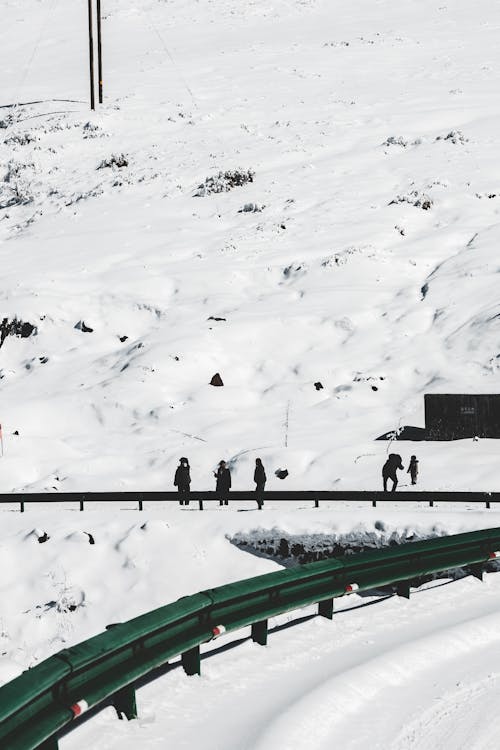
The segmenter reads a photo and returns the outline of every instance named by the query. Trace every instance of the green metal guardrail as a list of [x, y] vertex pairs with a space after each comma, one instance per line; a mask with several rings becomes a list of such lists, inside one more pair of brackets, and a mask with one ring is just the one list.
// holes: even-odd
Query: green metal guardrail
[[500, 528], [432, 539], [313, 563], [244, 580], [192, 595], [128, 621], [112, 626], [104, 633], [55, 654], [0, 688], [0, 747], [4, 750], [58, 750], [57, 733], [89, 709], [110, 700], [119, 714], [131, 719], [137, 716], [134, 684], [140, 679], [172, 658], [180, 655], [186, 674], [200, 674], [200, 645], [228, 632], [251, 625], [252, 639], [262, 645], [266, 645], [269, 617], [318, 602], [320, 615], [332, 619], [335, 597], [395, 583], [399, 595], [409, 597], [411, 579], [464, 566], [469, 567], [471, 573], [482, 579], [483, 565], [500, 556]]

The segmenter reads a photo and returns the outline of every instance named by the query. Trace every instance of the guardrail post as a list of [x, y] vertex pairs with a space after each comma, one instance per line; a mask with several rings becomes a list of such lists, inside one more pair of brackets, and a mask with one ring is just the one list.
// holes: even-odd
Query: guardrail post
[[253, 641], [263, 646], [267, 646], [268, 624], [268, 620], [267, 619], [254, 623], [251, 627], [251, 636]]
[[483, 575], [484, 571], [483, 566], [480, 562], [479, 564], [474, 564], [470, 566], [470, 571], [471, 575], [475, 577], [481, 581], [483, 581]]
[[58, 750], [58, 740], [56, 735], [45, 740], [41, 745], [37, 746], [36, 750]]
[[203, 499], [199, 499], [199, 510], [202, 511], [203, 509]]
[[401, 581], [396, 584], [396, 593], [398, 596], [410, 599], [410, 581]]
[[486, 501], [486, 508], [489, 509], [490, 509], [491, 505], [490, 507], [490, 501]]
[[374, 498], [372, 501], [372, 507], [377, 507], [377, 502]]
[[434, 507], [434, 502], [435, 501], [431, 500], [429, 502], [429, 507]]
[[137, 718], [136, 694], [133, 686], [127, 686], [127, 687], [119, 691], [114, 695], [112, 697], [112, 703], [118, 715], [119, 719], [123, 719], [123, 715], [129, 720]]
[[317, 508], [319, 507], [319, 500], [317, 499], [315, 499], [314, 503], [315, 503], [314, 507]]
[[25, 505], [24, 501], [20, 501], [20, 512], [23, 513], [25, 512]]
[[82, 496], [82, 497], [79, 502], [80, 506], [79, 509], [80, 511], [84, 511], [84, 502], [85, 496]]
[[185, 672], [188, 676], [199, 675], [201, 674], [200, 654], [200, 646], [196, 646], [181, 654], [181, 661], [183, 668]]
[[328, 619], [333, 619], [334, 603], [334, 598], [325, 600], [318, 602], [318, 613], [319, 615]]
[[140, 495], [139, 493], [138, 499], [139, 511], [143, 511], [143, 497], [142, 492]]

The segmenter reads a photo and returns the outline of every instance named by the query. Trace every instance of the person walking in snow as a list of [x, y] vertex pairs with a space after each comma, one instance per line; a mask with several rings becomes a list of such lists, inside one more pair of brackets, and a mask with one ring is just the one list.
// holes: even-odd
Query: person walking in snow
[[418, 471], [418, 460], [415, 455], [412, 455], [410, 461], [409, 467], [406, 473], [410, 473], [411, 481], [411, 485], [416, 485], [417, 481]]
[[181, 496], [179, 500], [179, 505], [189, 505], [189, 498], [191, 478], [190, 477], [190, 466], [187, 458], [181, 456], [179, 465], [176, 470], [174, 480], [174, 486], [176, 486], [178, 491]]
[[388, 458], [382, 469], [383, 485], [383, 491], [387, 493], [387, 483], [388, 479], [392, 480], [393, 484], [391, 492], [395, 492], [398, 483], [397, 472], [398, 469], [403, 470], [402, 460], [400, 454], [389, 454]]
[[254, 481], [256, 485], [255, 491], [256, 493], [256, 500], [259, 510], [261, 510], [264, 503], [264, 498], [263, 498], [266, 481], [266, 476], [264, 467], [260, 458], [257, 458], [255, 463], [256, 463], [254, 474]]
[[231, 486], [231, 473], [224, 460], [220, 460], [216, 473], [214, 471], [214, 476], [216, 479], [216, 491], [219, 501], [219, 505], [228, 505], [228, 497]]

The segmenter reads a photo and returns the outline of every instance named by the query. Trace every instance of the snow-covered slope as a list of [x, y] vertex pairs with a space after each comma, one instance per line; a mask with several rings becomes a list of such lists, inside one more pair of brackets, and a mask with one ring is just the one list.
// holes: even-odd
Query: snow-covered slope
[[[0, 482], [3, 490], [168, 488], [179, 455], [189, 455], [197, 487], [211, 487], [211, 471], [220, 457], [233, 458], [234, 487], [249, 488], [253, 459], [259, 454], [270, 471], [285, 465], [291, 473], [285, 484], [272, 477], [268, 487], [376, 487], [387, 444], [372, 439], [401, 424], [423, 425], [423, 393], [431, 391], [498, 391], [498, 329], [496, 283], [500, 195], [498, 180], [498, 6], [491, 0], [464, 2], [361, 0], [347, 5], [336, 0], [169, 1], [106, 0], [103, 20], [105, 105], [92, 114], [87, 109], [86, 4], [5, 0], [0, 31], [1, 131], [0, 217], [1, 265], [0, 316], [30, 322], [38, 332], [27, 339], [8, 336], [0, 350], [1, 419], [5, 445]], [[399, 444], [400, 453], [420, 453], [423, 487], [499, 489], [492, 441], [450, 445]], [[206, 179], [236, 168], [253, 179], [226, 192], [197, 196]], [[218, 371], [225, 387], [208, 385]]]

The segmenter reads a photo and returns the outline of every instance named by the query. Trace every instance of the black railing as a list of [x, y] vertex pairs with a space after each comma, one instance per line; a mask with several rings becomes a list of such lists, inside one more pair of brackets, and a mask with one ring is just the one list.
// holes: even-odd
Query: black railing
[[[426, 503], [431, 507], [443, 503], [484, 503], [486, 508], [491, 508], [491, 503], [500, 502], [500, 492], [409, 491], [389, 492], [362, 490], [304, 491], [266, 491], [263, 496], [265, 502], [312, 502], [314, 507], [319, 507], [320, 502], [339, 503], [370, 503], [374, 507], [381, 502], [414, 503]], [[171, 502], [189, 499], [191, 503], [197, 503], [200, 510], [204, 510], [204, 502], [219, 502], [219, 495], [213, 491], [193, 491], [188, 496], [169, 491], [142, 492], [126, 491], [122, 492], [67, 492], [39, 493], [20, 493], [0, 494], [0, 504], [19, 504], [21, 513], [25, 511], [25, 505], [32, 503], [77, 503], [81, 512], [87, 503], [138, 503], [138, 509], [142, 511], [145, 503], [152, 504]], [[232, 491], [227, 496], [229, 503], [256, 501], [256, 493], [251, 491]]]

